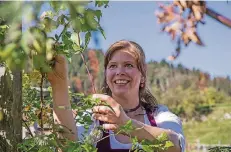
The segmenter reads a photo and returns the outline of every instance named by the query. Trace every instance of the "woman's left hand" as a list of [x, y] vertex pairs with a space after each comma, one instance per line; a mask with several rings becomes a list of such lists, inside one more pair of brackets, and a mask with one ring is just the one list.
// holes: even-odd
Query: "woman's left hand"
[[111, 97], [107, 95], [101, 94], [94, 94], [93, 97], [95, 99], [99, 99], [103, 102], [107, 103], [109, 106], [104, 105], [94, 106], [93, 109], [93, 118], [104, 122], [103, 127], [104, 129], [109, 130], [116, 130], [120, 128], [118, 127], [125, 125], [128, 120], [130, 120], [130, 119], [126, 114], [123, 109], [121, 105], [118, 103]]

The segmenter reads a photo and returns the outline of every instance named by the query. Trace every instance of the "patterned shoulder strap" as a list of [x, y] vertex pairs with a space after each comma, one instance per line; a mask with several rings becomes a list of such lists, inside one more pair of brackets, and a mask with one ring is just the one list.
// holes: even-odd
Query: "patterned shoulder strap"
[[157, 126], [156, 122], [154, 118], [154, 112], [147, 112], [147, 115], [150, 122], [151, 126]]

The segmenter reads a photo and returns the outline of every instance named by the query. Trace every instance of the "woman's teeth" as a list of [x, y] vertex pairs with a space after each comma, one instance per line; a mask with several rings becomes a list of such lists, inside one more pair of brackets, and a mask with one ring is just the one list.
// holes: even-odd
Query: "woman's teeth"
[[126, 80], [116, 80], [115, 83], [118, 84], [125, 84], [129, 82]]

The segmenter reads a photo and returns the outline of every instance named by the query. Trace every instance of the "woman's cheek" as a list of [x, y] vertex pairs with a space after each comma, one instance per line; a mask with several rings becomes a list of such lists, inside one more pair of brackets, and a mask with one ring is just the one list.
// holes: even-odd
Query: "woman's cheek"
[[111, 71], [107, 71], [106, 74], [106, 80], [108, 85], [112, 83], [113, 76], [113, 72]]
[[115, 70], [107, 70], [106, 75], [107, 78], [112, 79], [115, 74], [116, 74]]

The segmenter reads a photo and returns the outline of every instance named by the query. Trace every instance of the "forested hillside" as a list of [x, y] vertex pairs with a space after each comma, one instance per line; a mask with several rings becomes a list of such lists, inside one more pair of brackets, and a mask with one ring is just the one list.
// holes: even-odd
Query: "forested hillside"
[[[205, 116], [213, 111], [214, 107], [221, 104], [231, 104], [231, 82], [229, 77], [216, 77], [212, 78], [209, 74], [204, 72], [197, 69], [188, 69], [181, 64], [175, 65], [171, 64], [164, 60], [160, 61], [162, 62], [150, 61], [148, 64], [148, 85], [151, 90], [157, 99], [159, 103], [167, 105], [171, 110], [185, 120], [190, 120], [192, 119], [201, 120], [202, 116]], [[80, 55], [75, 55], [72, 59], [72, 63], [69, 67], [71, 87], [74, 92], [83, 92], [87, 94], [91, 93], [93, 89], [86, 71], [84, 63]], [[93, 80], [98, 92], [100, 92], [103, 80], [103, 52], [100, 50], [93, 50], [89, 49], [91, 50], [86, 51], [84, 55], [86, 59], [90, 73], [92, 74]]]

